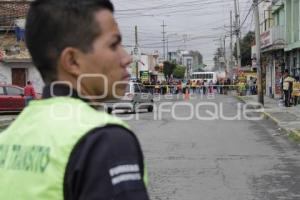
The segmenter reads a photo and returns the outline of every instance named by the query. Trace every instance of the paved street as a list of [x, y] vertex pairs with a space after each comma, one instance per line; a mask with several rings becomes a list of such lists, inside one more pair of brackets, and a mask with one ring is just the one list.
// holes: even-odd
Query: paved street
[[[188, 101], [183, 101], [183, 97], [172, 96], [160, 99], [156, 97], [156, 104], [157, 110], [153, 113], [141, 111], [136, 114], [116, 114], [120, 117], [127, 120], [139, 138], [142, 144], [149, 172], [150, 181], [149, 188], [151, 199], [156, 200], [240, 200], [300, 200], [300, 160], [299, 156], [300, 146], [295, 142], [289, 140], [273, 121], [264, 119], [256, 120], [261, 115], [256, 113], [244, 114], [243, 104], [233, 97], [227, 96], [203, 97], [199, 96], [192, 98]], [[10, 120], [17, 116], [11, 115], [1, 115], [1, 121]], [[228, 118], [236, 116], [236, 120], [224, 119], [222, 115]], [[214, 120], [207, 120], [213, 116]], [[184, 119], [189, 117], [193, 119]]]
[[[239, 120], [229, 120], [219, 119], [211, 121], [194, 119], [188, 120], [176, 120], [172, 113], [165, 111], [161, 120], [156, 120], [155, 114], [141, 112], [137, 115], [120, 114], [121, 117], [139, 117], [139, 120], [129, 120], [130, 125], [137, 134], [142, 144], [149, 170], [150, 180], [150, 191], [151, 199], [158, 200], [200, 200], [275, 200], [279, 199], [290, 200], [300, 200], [300, 150], [298, 144], [283, 136], [274, 123], [269, 120], [252, 121], [243, 119]], [[190, 101], [195, 108], [197, 103], [207, 101], [217, 103], [218, 109], [223, 102], [224, 116], [234, 116], [237, 112], [239, 102], [235, 98], [227, 96], [217, 96], [215, 100], [199, 99]], [[186, 117], [190, 114], [186, 106], [176, 106], [176, 117]], [[212, 110], [206, 106], [200, 108], [202, 116], [210, 116], [204, 114], [206, 109]], [[162, 108], [167, 110], [171, 107], [166, 106]], [[176, 101], [172, 100], [173, 104], [182, 100]]]

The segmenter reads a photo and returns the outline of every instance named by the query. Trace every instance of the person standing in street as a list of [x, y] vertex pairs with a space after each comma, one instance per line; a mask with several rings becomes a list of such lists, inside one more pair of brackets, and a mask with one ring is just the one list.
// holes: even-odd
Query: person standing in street
[[283, 79], [283, 89], [284, 93], [285, 105], [286, 107], [290, 107], [292, 90], [292, 85], [294, 81], [294, 79], [293, 78], [289, 76], [289, 71], [287, 68], [284, 72]]
[[34, 63], [41, 74], [46, 85], [43, 91], [42, 100], [31, 102], [8, 128], [0, 134], [0, 199], [13, 200], [111, 200], [149, 200], [146, 187], [147, 179], [147, 173], [141, 148], [137, 138], [126, 123], [120, 119], [95, 109], [95, 105], [116, 97], [124, 95], [129, 79], [127, 68], [132, 61], [131, 56], [126, 53], [121, 43], [122, 39], [118, 26], [113, 16], [114, 7], [109, 0], [36, 0], [31, 2], [26, 22], [26, 42]]
[[27, 106], [31, 100], [36, 99], [36, 93], [33, 86], [32, 85], [31, 81], [27, 81], [27, 85], [24, 88], [24, 94], [25, 106]]

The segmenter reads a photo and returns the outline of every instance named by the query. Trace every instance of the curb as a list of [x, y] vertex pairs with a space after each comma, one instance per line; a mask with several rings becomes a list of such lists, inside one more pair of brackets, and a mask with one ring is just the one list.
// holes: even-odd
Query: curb
[[280, 121], [271, 115], [271, 114], [264, 111], [263, 113], [262, 111], [263, 114], [266, 118], [271, 120], [272, 121], [278, 126], [286, 133], [289, 138], [296, 142], [299, 142], [300, 140], [300, 131], [295, 129], [291, 129], [284, 127], [280, 126]]
[[236, 99], [244, 103], [246, 103], [246, 101], [240, 96], [234, 96]]
[[300, 130], [292, 129], [291, 131], [290, 129], [290, 134], [291, 134], [298, 140], [296, 141], [300, 141]]
[[[293, 129], [289, 129], [281, 126], [279, 125], [280, 123], [280, 121], [271, 115], [271, 114], [264, 111], [262, 113], [266, 118], [271, 120], [272, 121], [282, 129], [288, 136], [290, 138], [296, 142], [299, 142], [300, 140], [300, 130]], [[236, 99], [244, 103], [246, 103], [246, 101], [242, 98], [244, 97], [236, 96]]]
[[[280, 124], [280, 121], [274, 117], [270, 114], [264, 111], [263, 113], [265, 117], [269, 118], [270, 119], [278, 125]], [[282, 127], [281, 126], [281, 128], [282, 128]]]
[[[279, 123], [279, 120], [278, 120], [270, 114], [264, 111], [261, 113], [266, 117], [270, 119], [278, 125], [279, 125], [280, 121]], [[236, 100], [237, 99], [242, 102], [245, 103], [247, 102], [241, 97], [240, 96], [236, 96]]]
[[289, 139], [293, 140], [295, 142], [300, 143], [300, 132], [296, 130], [289, 130], [289, 132], [287, 134]]

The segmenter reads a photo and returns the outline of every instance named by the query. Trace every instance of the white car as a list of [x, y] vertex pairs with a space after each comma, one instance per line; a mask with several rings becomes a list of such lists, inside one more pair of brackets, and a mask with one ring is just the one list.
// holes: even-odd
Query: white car
[[110, 113], [114, 110], [120, 109], [125, 110], [129, 110], [133, 113], [134, 113], [138, 110], [143, 109], [147, 109], [149, 113], [153, 111], [153, 96], [142, 84], [135, 82], [130, 81], [127, 86], [124, 97], [118, 100], [110, 101], [105, 102], [105, 108], [108, 113]]

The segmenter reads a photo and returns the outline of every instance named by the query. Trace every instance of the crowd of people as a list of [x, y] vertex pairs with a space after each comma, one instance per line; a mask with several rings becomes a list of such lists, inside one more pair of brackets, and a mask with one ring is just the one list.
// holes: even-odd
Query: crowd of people
[[225, 79], [221, 79], [214, 83], [211, 79], [210, 81], [204, 80], [205, 81], [195, 80], [190, 80], [186, 81], [182, 80], [162, 81], [144, 81], [142, 82], [145, 87], [153, 94], [155, 93], [162, 94], [184, 94], [187, 92], [190, 94], [202, 94], [206, 95], [207, 94], [212, 93], [215, 91], [220, 94], [226, 94], [229, 89], [229, 85], [231, 85], [231, 80], [229, 79], [223, 80]]
[[[250, 78], [242, 81], [237, 81], [235, 82], [230, 79], [218, 79], [217, 82], [210, 81], [204, 80], [205, 81], [197, 80], [189, 80], [187, 81], [183, 80], [161, 81], [143, 81], [144, 86], [153, 94], [184, 94], [187, 92], [191, 94], [201, 94], [206, 95], [214, 92], [220, 94], [227, 94], [229, 90], [237, 90], [238, 95], [242, 96], [249, 95], [257, 95], [257, 78], [253, 77], [248, 77]], [[299, 87], [300, 85], [299, 76], [293, 77], [289, 75], [289, 71], [285, 70], [283, 74], [282, 81], [282, 99], [284, 99], [285, 105], [286, 107], [295, 106], [300, 104], [300, 94]]]

